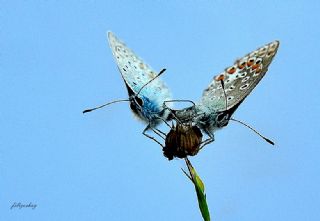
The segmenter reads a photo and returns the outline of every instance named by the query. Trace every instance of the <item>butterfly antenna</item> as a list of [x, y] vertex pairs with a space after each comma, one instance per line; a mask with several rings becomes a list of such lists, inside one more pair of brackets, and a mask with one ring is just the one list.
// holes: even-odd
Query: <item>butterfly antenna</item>
[[222, 79], [220, 80], [222, 88], [224, 93], [225, 99], [225, 111], [227, 111], [227, 106], [228, 108], [227, 103], [227, 95], [226, 95], [224, 82]]
[[87, 109], [83, 111], [83, 114], [89, 112], [93, 111], [94, 110], [99, 109], [111, 104], [120, 102], [129, 101], [128, 99], [123, 99], [121, 100], [116, 100], [105, 104], [91, 109]]
[[[167, 100], [163, 102], [165, 103], [169, 103], [178, 102], [188, 102], [192, 104], [192, 106], [195, 106], [195, 104], [192, 100], [180, 99], [175, 99], [173, 100]], [[166, 108], [170, 109], [169, 108], [169, 107], [165, 104]]]
[[154, 80], [160, 76], [160, 75], [166, 71], [166, 69], [162, 69], [155, 77], [150, 80], [140, 88], [140, 89], [136, 95], [137, 97], [139, 94], [142, 90], [142, 89], [152, 82]]
[[260, 133], [250, 126], [243, 122], [235, 119], [234, 118], [230, 118], [230, 120], [237, 122], [245, 126], [250, 129], [262, 138], [267, 142], [272, 145], [275, 145], [275, 143], [269, 139], [262, 135]]

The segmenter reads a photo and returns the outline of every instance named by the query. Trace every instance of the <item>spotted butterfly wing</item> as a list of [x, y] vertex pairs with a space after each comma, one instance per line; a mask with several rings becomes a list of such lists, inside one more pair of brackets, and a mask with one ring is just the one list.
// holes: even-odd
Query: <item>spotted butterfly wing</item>
[[[263, 77], [267, 71], [269, 66], [277, 51], [279, 45], [279, 41], [274, 41], [248, 54], [234, 63], [234, 65], [224, 70], [225, 71], [214, 77], [212, 81], [209, 85], [204, 91], [201, 99], [200, 104], [214, 109], [214, 111], [223, 111], [232, 109], [234, 107], [239, 105], [249, 94]], [[222, 81], [224, 82], [224, 86], [226, 97], [222, 88]]]
[[254, 51], [239, 59], [230, 67], [221, 73], [214, 77], [212, 81], [204, 91], [200, 102], [193, 107], [181, 110], [175, 113], [180, 121], [192, 121], [210, 136], [213, 137], [212, 131], [227, 125], [230, 118], [233, 113], [241, 103], [249, 94], [263, 77], [267, 71], [270, 64], [276, 53], [279, 46], [279, 41], [274, 41]]
[[[163, 107], [163, 102], [171, 99], [171, 95], [167, 86], [158, 78], [154, 79], [157, 74], [140, 58], [111, 32], [108, 33], [109, 44], [112, 50], [112, 53], [117, 63], [120, 72], [128, 91], [130, 102], [130, 106], [134, 114], [147, 123], [156, 125], [159, 117], [166, 119], [168, 113]], [[140, 91], [141, 88], [149, 82], [150, 83]], [[149, 81], [153, 79], [153, 81]]]

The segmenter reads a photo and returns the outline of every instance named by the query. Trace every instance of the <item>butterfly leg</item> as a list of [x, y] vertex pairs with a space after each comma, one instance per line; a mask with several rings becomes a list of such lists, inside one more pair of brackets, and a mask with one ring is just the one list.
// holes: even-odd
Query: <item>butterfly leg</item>
[[[157, 119], [162, 120], [170, 129], [174, 129], [172, 127], [168, 122], [168, 121], [161, 117], [157, 117]], [[157, 129], [157, 130], [165, 136], [167, 135], [167, 134]]]
[[150, 125], [150, 124], [143, 130], [142, 134], [152, 140], [159, 144], [160, 146], [164, 148], [163, 144], [161, 143], [153, 137], [147, 134], [146, 131], [150, 129], [152, 130], [161, 137], [164, 138], [158, 134], [160, 133], [157, 133]]
[[160, 135], [166, 136], [167, 134], [156, 128], [151, 128], [153, 131], [154, 132], [162, 138], [165, 139], [165, 138]]
[[202, 142], [201, 141], [201, 145], [199, 149], [201, 150], [203, 147], [211, 143], [215, 140], [214, 137], [214, 133], [213, 135], [210, 131], [206, 130], [205, 129], [205, 133], [209, 136], [208, 139], [207, 139]]

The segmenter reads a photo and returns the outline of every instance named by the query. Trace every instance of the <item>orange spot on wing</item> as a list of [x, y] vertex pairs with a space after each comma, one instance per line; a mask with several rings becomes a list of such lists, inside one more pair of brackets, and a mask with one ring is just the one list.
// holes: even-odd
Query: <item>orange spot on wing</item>
[[140, 63], [139, 66], [141, 69], [144, 69], [145, 67], [143, 63]]
[[246, 64], [246, 62], [240, 62], [242, 63], [238, 63], [238, 67], [240, 70], [244, 68]]
[[249, 67], [253, 65], [254, 61], [254, 59], [252, 58], [248, 60], [247, 65]]
[[262, 69], [260, 67], [256, 69], [255, 73], [257, 73], [257, 74], [261, 73]]
[[216, 77], [216, 81], [220, 81], [225, 79], [225, 76], [222, 74]]
[[252, 67], [253, 70], [258, 69], [256, 68], [260, 67], [260, 64], [254, 64]]
[[229, 74], [234, 74], [236, 72], [236, 68], [234, 66], [229, 68], [228, 67], [227, 72]]

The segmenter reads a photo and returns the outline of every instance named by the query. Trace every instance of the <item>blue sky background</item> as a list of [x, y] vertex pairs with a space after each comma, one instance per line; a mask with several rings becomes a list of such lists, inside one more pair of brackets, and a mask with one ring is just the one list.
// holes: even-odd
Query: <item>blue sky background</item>
[[[206, 185], [208, 202], [212, 219], [222, 221], [249, 220], [319, 220], [320, 214], [319, 167], [320, 144], [319, 137], [319, 113], [320, 109], [319, 88], [319, 59], [320, 44], [319, 1], [159, 1], [52, 1], [27, 1], [1, 1], [0, 14], [0, 102], [0, 215], [2, 220], [201, 220], [193, 186], [179, 169], [185, 166], [181, 160], [167, 161], [162, 155], [161, 147], [141, 135], [144, 126], [133, 118], [127, 103], [119, 104], [85, 115], [81, 113], [83, 109], [116, 99], [127, 97], [127, 93], [107, 43], [106, 32], [111, 30], [157, 71], [167, 68], [163, 78], [171, 89], [175, 98], [198, 100], [213, 76], [232, 64], [234, 60], [267, 43], [277, 39], [281, 42], [280, 49], [266, 76], [236, 112], [234, 117], [245, 121], [276, 142], [275, 149], [238, 123], [230, 123], [226, 128], [216, 133], [216, 140], [191, 159]], [[14, 202], [38, 204], [36, 209], [9, 209]]]

